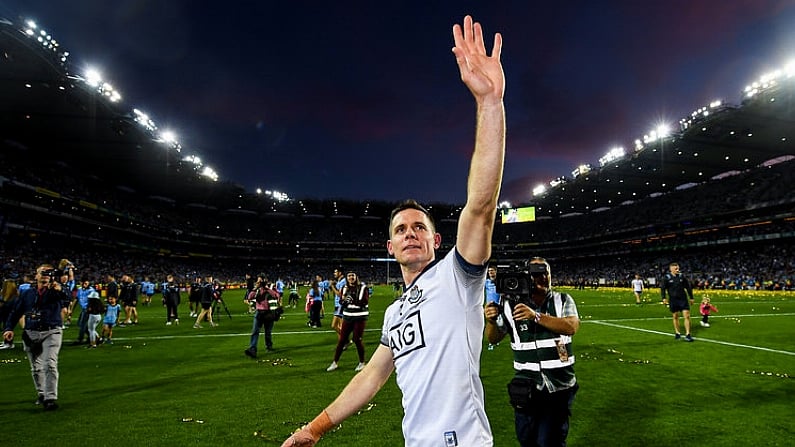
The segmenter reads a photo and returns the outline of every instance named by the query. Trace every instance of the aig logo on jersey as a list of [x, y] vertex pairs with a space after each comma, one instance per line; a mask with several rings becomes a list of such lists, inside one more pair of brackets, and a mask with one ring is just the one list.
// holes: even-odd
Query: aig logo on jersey
[[420, 314], [420, 310], [406, 316], [400, 325], [395, 326], [389, 329], [389, 343], [395, 360], [415, 350], [425, 347], [425, 343]]

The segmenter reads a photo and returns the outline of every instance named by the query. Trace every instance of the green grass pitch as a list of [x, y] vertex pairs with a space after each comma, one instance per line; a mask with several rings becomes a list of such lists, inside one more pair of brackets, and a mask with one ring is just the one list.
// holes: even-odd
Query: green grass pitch
[[[66, 330], [60, 357], [60, 409], [49, 413], [34, 405], [35, 394], [21, 343], [13, 350], [0, 351], [0, 406], [2, 413], [4, 446], [92, 446], [115, 445], [150, 446], [275, 446], [329, 404], [354, 374], [357, 362], [354, 348], [343, 353], [338, 371], [324, 371], [332, 359], [336, 336], [329, 328], [330, 311], [321, 329], [308, 329], [303, 309], [288, 309], [274, 329], [275, 353], [266, 353], [260, 338], [260, 356], [256, 361], [244, 356], [252, 321], [239, 291], [226, 291], [224, 298], [233, 316], [215, 315], [220, 327], [193, 329], [184, 295], [179, 326], [167, 326], [158, 295], [151, 307], [140, 307], [140, 325], [114, 330], [114, 345], [92, 349], [70, 345], [78, 333], [75, 325]], [[700, 327], [697, 308], [693, 306], [693, 343], [674, 340], [670, 314], [660, 303], [655, 289], [647, 292], [648, 303], [637, 307], [629, 289], [561, 290], [574, 295], [583, 323], [574, 338], [575, 368], [581, 388], [574, 403], [569, 446], [686, 446], [791, 445], [795, 432], [795, 415], [792, 399], [795, 394], [795, 301], [791, 292], [708, 292], [720, 312], [711, 317], [711, 328]], [[356, 446], [402, 446], [400, 393], [392, 377], [370, 404], [323, 438], [319, 445]], [[517, 445], [513, 433], [513, 418], [504, 387], [512, 375], [510, 347], [506, 339], [492, 351], [483, 350], [481, 369], [487, 410], [497, 446]], [[395, 297], [390, 287], [377, 286], [374, 294], [365, 342], [369, 357], [379, 338], [384, 309]]]

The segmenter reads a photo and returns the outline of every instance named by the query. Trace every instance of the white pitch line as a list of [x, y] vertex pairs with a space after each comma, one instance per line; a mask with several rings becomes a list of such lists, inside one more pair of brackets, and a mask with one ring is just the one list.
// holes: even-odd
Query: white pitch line
[[[787, 355], [795, 356], [795, 352], [784, 351], [756, 346], [747, 345], [715, 340], [699, 337], [695, 341], [712, 343], [729, 346], [745, 348]], [[591, 320], [586, 322], [613, 327], [661, 335], [668, 337], [671, 337], [671, 333], [628, 326], [602, 321]]]
[[[135, 341], [158, 340], [182, 339], [209, 338], [215, 338], [238, 337], [242, 336], [251, 337], [251, 332], [241, 333], [226, 333], [218, 334], [198, 333], [198, 332], [191, 335], [170, 335], [158, 336], [136, 337], [114, 337], [113, 341]], [[329, 330], [324, 330], [320, 331], [314, 330], [307, 330], [305, 331], [291, 331], [285, 332], [273, 331], [271, 335], [302, 335], [321, 334], [336, 333], [335, 331]], [[380, 327], [373, 329], [365, 329], [365, 332], [381, 331]], [[264, 336], [264, 331], [259, 334]]]

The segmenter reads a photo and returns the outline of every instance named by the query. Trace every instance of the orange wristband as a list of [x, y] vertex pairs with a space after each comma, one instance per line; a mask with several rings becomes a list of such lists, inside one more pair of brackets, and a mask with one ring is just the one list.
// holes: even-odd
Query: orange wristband
[[324, 410], [312, 421], [307, 425], [307, 429], [316, 440], [319, 440], [321, 436], [330, 430], [335, 426], [330, 419], [326, 411]]

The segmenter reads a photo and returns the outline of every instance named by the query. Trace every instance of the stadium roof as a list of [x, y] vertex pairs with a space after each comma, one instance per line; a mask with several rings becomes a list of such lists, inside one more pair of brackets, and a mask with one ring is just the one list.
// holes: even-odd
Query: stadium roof
[[694, 114], [691, 119], [683, 123], [681, 131], [648, 143], [639, 143], [635, 150], [601, 167], [590, 170], [571, 179], [566, 179], [534, 198], [530, 204], [537, 207], [536, 214], [539, 218], [587, 213], [617, 206], [625, 203], [687, 187], [734, 173], [761, 167], [769, 163], [795, 156], [795, 78], [787, 78], [755, 93], [738, 106], [721, 105], [708, 113]]
[[[150, 195], [181, 199], [196, 197], [198, 188], [209, 183], [199, 175], [199, 165], [187, 161], [176, 146], [142, 124], [140, 112], [127, 110], [80, 77], [70, 74], [62, 51], [39, 43], [9, 22], [0, 19], [0, 71], [0, 98], [0, 132], [4, 145], [66, 162], [73, 168], [88, 170], [99, 177], [111, 170], [114, 182]], [[536, 217], [543, 218], [593, 212], [664, 193], [735, 172], [756, 168], [778, 158], [795, 155], [795, 99], [795, 78], [788, 77], [756, 87], [739, 106], [722, 105], [708, 109], [708, 113], [694, 113], [681, 127], [679, 132], [637, 144], [632, 150], [597, 168], [581, 171], [575, 178], [558, 178], [554, 186], [532, 199], [529, 204], [536, 206]], [[217, 185], [213, 188], [202, 188], [204, 200], [220, 189]]]

